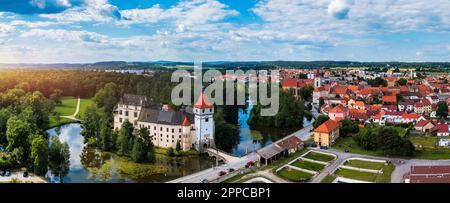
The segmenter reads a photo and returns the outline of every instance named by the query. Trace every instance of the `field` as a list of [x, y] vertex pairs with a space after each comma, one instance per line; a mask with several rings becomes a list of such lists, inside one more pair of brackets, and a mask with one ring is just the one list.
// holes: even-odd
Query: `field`
[[278, 175], [281, 176], [281, 177], [294, 182], [305, 182], [310, 180], [313, 176], [313, 175], [308, 173], [292, 169], [286, 168], [284, 168], [278, 172]]
[[77, 116], [79, 118], [83, 115], [84, 115], [86, 108], [91, 105], [95, 103], [94, 102], [92, 99], [80, 99], [80, 111]]
[[68, 116], [74, 114], [76, 110], [77, 102], [77, 98], [73, 97], [63, 97], [61, 100], [62, 104], [56, 106], [54, 111], [58, 113], [60, 113], [61, 116]]
[[300, 160], [290, 164], [293, 166], [304, 169], [315, 171], [322, 171], [325, 166], [321, 164], [306, 161], [302, 161]]
[[314, 160], [326, 162], [330, 162], [330, 161], [334, 160], [334, 157], [330, 155], [328, 155], [317, 153], [311, 152], [304, 156], [304, 158], [306, 158]]
[[343, 169], [337, 170], [335, 174], [336, 175], [346, 178], [365, 181], [380, 183], [389, 183], [391, 180], [391, 175], [395, 168], [394, 164], [389, 164], [383, 168], [383, 174], [376, 174], [367, 172], [355, 171], [356, 170]]
[[350, 160], [345, 163], [346, 166], [350, 166], [354, 167], [361, 168], [369, 169], [378, 170], [382, 169], [385, 165], [384, 163], [374, 162], [365, 161], [357, 160]]
[[337, 178], [333, 175], [328, 175], [320, 182], [323, 183], [331, 183]]

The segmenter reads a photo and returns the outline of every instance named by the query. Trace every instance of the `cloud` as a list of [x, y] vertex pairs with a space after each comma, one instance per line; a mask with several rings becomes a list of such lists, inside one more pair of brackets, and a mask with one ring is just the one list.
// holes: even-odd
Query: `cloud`
[[51, 21], [30, 21], [18, 20], [14, 20], [10, 22], [9, 25], [14, 26], [24, 26], [30, 28], [47, 27], [56, 25], [60, 25], [64, 23], [55, 22]]
[[344, 19], [348, 18], [348, 14], [350, 10], [350, 7], [346, 0], [332, 0], [328, 6], [328, 10], [327, 10], [329, 15], [334, 17], [338, 19]]
[[84, 0], [2, 0], [0, 7], [0, 11], [11, 12], [21, 14], [28, 14], [51, 13], [56, 13], [61, 12], [71, 7], [76, 6], [82, 5], [84, 2]]
[[119, 9], [115, 6], [110, 4], [105, 0], [83, 0], [85, 1], [83, 6], [75, 7], [71, 8], [59, 13], [47, 14], [41, 14], [40, 17], [55, 20], [61, 22], [109, 22], [122, 19]]
[[23, 32], [20, 36], [24, 38], [43, 38], [55, 40], [59, 42], [66, 42], [70, 41], [79, 42], [98, 43], [102, 43], [106, 42], [108, 37], [94, 32], [82, 31], [75, 31], [59, 29], [34, 29], [27, 31]]
[[9, 35], [10, 34], [15, 31], [15, 27], [12, 26], [8, 24], [0, 23], [0, 37], [4, 37]]

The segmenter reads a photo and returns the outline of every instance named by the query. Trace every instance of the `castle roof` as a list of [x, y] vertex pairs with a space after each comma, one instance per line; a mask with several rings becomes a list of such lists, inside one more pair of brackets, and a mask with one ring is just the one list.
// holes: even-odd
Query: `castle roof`
[[212, 108], [213, 106], [211, 102], [210, 103], [205, 93], [202, 92], [199, 97], [197, 101], [194, 105], [194, 108], [204, 109], [205, 108]]

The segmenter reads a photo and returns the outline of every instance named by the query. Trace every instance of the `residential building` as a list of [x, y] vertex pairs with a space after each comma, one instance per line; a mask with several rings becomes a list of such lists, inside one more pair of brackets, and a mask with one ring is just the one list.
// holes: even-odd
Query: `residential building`
[[329, 147], [333, 144], [334, 144], [336, 140], [339, 136], [339, 132], [340, 124], [337, 122], [330, 119], [319, 126], [315, 129], [314, 130], [314, 142], [315, 142], [317, 146], [324, 147]]

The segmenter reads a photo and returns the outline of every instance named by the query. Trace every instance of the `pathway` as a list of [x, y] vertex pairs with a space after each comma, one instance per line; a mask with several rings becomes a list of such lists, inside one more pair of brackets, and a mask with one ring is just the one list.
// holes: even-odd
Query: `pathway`
[[80, 97], [78, 97], [77, 102], [76, 110], [74, 114], [67, 116], [62, 116], [60, 117], [70, 119], [76, 121], [82, 121], [79, 119], [75, 117], [78, 115], [78, 114], [80, 110], [80, 105], [81, 101]]

